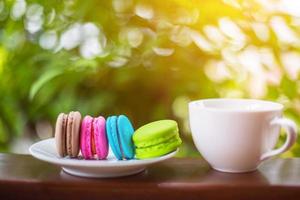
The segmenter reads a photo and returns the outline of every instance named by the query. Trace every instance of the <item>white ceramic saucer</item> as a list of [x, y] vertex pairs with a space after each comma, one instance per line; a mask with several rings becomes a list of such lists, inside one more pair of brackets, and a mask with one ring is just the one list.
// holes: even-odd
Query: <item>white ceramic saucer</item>
[[107, 160], [94, 160], [72, 159], [67, 157], [63, 158], [59, 157], [56, 151], [55, 142], [54, 138], [50, 138], [36, 143], [32, 145], [29, 149], [31, 155], [38, 159], [54, 164], [61, 166], [63, 170], [67, 173], [72, 175], [84, 177], [99, 178], [118, 177], [130, 175], [138, 173], [143, 171], [148, 165], [163, 161], [168, 159], [172, 157], [177, 153], [178, 149], [173, 152], [163, 156], [149, 159], [137, 160], [136, 159], [130, 160], [117, 160], [114, 156], [110, 150]]

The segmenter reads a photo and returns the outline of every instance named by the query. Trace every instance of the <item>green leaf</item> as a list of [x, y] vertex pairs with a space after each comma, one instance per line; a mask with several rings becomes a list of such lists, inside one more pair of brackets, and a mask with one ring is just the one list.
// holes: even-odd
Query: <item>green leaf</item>
[[297, 85], [295, 81], [291, 80], [286, 76], [284, 76], [281, 83], [281, 87], [283, 94], [284, 94], [291, 99], [296, 98], [298, 94], [297, 89]]
[[31, 87], [29, 95], [29, 99], [32, 100], [34, 100], [33, 99], [41, 88], [48, 82], [54, 78], [64, 73], [64, 70], [59, 68], [56, 68], [49, 71], [47, 71], [39, 77], [39, 79], [34, 82]]
[[5, 129], [4, 125], [1, 119], [0, 120], [0, 143], [6, 143], [8, 141], [8, 137], [7, 132]]

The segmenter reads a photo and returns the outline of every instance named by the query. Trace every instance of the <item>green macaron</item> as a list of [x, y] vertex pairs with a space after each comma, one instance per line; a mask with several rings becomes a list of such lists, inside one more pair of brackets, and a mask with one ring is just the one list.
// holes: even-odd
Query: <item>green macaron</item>
[[173, 120], [161, 120], [152, 122], [145, 125], [136, 130], [133, 136], [133, 141], [135, 145], [136, 149], [136, 159], [144, 159], [162, 156], [176, 150], [182, 142], [179, 136], [179, 132], [177, 122]]

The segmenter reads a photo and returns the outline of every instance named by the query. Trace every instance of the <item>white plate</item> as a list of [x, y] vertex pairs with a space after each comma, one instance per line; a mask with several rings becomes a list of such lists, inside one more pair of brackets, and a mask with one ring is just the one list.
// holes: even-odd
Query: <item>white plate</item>
[[177, 153], [178, 149], [175, 151], [163, 156], [149, 159], [137, 160], [136, 159], [130, 160], [117, 160], [110, 150], [107, 160], [94, 160], [72, 159], [67, 157], [63, 158], [59, 157], [56, 151], [55, 142], [54, 138], [50, 138], [36, 143], [32, 145], [29, 149], [31, 155], [38, 159], [54, 164], [61, 166], [64, 171], [68, 173], [76, 176], [102, 178], [107, 177], [118, 177], [130, 175], [138, 173], [143, 171], [148, 165], [163, 161], [168, 159], [172, 157]]

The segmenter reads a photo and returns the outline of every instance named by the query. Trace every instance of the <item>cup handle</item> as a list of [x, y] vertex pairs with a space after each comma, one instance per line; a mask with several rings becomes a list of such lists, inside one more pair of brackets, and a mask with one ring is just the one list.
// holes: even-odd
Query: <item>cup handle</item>
[[291, 120], [286, 118], [275, 118], [275, 119], [271, 121], [271, 125], [278, 125], [282, 127], [285, 131], [287, 135], [286, 141], [285, 142], [280, 148], [269, 151], [265, 153], [261, 156], [260, 160], [263, 161], [267, 159], [276, 155], [278, 155], [286, 151], [296, 142], [297, 136], [297, 127], [294, 121]]

